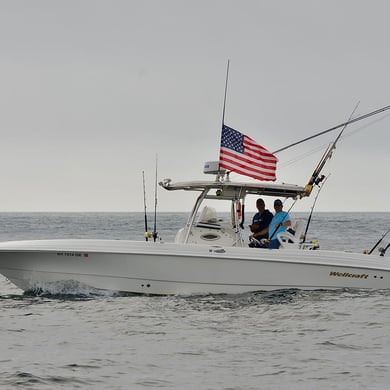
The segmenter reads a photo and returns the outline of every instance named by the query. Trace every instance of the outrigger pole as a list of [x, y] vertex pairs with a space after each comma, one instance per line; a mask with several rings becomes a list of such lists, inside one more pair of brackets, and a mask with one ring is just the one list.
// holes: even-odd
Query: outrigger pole
[[381, 113], [390, 109], [390, 105], [385, 107], [384, 107], [363, 115], [355, 118], [353, 119], [349, 119], [348, 121], [321, 132], [314, 135], [301, 140], [272, 152], [274, 154], [278, 153], [285, 150], [304, 142], [317, 137], [338, 129], [348, 125]]
[[305, 188], [306, 195], [309, 196], [311, 193], [314, 184], [317, 185], [325, 179], [324, 175], [319, 176], [328, 159], [330, 159], [338, 141], [341, 137], [345, 129], [350, 122], [351, 124], [351, 119], [356, 110], [361, 102], [358, 102], [355, 107], [350, 116], [348, 121], [344, 124], [342, 129], [338, 135], [335, 140], [331, 145], [326, 151], [313, 173], [308, 183]]

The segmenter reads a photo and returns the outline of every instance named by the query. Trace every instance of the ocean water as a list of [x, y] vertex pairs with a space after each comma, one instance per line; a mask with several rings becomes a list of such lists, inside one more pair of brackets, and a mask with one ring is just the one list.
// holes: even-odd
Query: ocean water
[[[0, 389], [227, 389], [390, 389], [390, 291], [305, 291], [292, 290], [231, 295], [219, 295], [160, 297], [126, 295], [110, 292], [98, 295], [93, 291], [71, 291], [55, 295], [30, 296], [25, 294], [0, 276]], [[143, 213], [0, 213], [0, 241], [23, 239], [58, 238], [88, 238], [143, 239]], [[370, 249], [389, 228], [390, 213], [315, 213], [309, 231], [309, 238], [319, 239], [322, 248], [355, 251]], [[176, 232], [186, 221], [187, 214], [158, 213], [157, 230], [164, 241], [172, 241]], [[305, 219], [308, 214], [298, 213], [293, 217]], [[380, 245], [386, 246], [390, 239], [388, 235]], [[388, 252], [383, 261], [390, 261]]]

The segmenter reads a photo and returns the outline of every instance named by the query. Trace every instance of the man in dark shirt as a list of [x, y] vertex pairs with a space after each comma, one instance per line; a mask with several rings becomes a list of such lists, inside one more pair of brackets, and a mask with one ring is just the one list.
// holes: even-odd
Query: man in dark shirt
[[260, 234], [260, 232], [268, 227], [274, 215], [267, 209], [265, 209], [265, 205], [264, 200], [260, 198], [256, 200], [256, 205], [258, 212], [254, 215], [252, 223], [249, 227], [252, 233], [250, 238], [254, 238], [259, 241], [264, 238], [268, 238], [268, 229], [266, 233]]

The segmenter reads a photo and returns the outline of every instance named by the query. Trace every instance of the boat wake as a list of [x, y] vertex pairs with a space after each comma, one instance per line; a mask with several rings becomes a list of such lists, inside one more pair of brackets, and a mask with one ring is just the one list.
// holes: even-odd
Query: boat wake
[[124, 296], [121, 292], [102, 289], [98, 289], [73, 280], [66, 280], [68, 281], [50, 282], [36, 282], [32, 288], [24, 292], [23, 296], [53, 297], [64, 299], [86, 299], [98, 297], [107, 297]]
[[264, 307], [302, 304], [311, 302], [334, 301], [342, 298], [355, 299], [377, 296], [381, 298], [390, 294], [390, 290], [368, 290], [362, 289], [340, 288], [341, 289], [323, 290], [325, 289], [313, 290], [287, 289], [282, 289], [270, 291], [260, 291], [238, 294], [228, 294], [180, 295], [165, 297], [159, 297], [169, 306], [173, 305], [177, 308], [179, 307], [183, 310], [190, 308], [193, 310], [203, 311], [207, 310], [216, 311], [221, 311], [241, 309], [257, 307]]

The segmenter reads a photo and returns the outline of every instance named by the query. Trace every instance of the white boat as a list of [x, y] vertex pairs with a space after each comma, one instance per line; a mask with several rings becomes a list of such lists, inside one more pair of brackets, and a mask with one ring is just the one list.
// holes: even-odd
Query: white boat
[[[51, 286], [76, 283], [92, 288], [133, 293], [165, 294], [241, 293], [262, 290], [289, 289], [334, 289], [347, 288], [370, 289], [390, 289], [390, 264], [383, 256], [333, 251], [314, 250], [318, 246], [311, 242], [301, 242], [302, 223], [294, 223], [295, 235], [285, 232], [278, 235], [281, 246], [279, 250], [250, 248], [240, 226], [238, 204], [244, 204], [247, 195], [299, 198], [306, 194], [307, 189], [300, 186], [281, 184], [231, 182], [218, 176], [216, 180], [194, 181], [176, 183], [166, 180], [159, 184], [166, 190], [196, 191], [199, 195], [185, 227], [179, 230], [173, 243], [146, 241], [77, 239], [0, 242], [0, 273], [24, 291], [45, 290], [52, 291]], [[228, 220], [221, 220], [211, 206], [204, 204], [208, 202], [225, 202], [232, 211]]]
[[[274, 180], [277, 158], [250, 138], [223, 124], [222, 131], [220, 161], [215, 164], [205, 164], [205, 173], [216, 174], [215, 180], [193, 181], [173, 183], [168, 179], [159, 184], [168, 191], [174, 190], [193, 191], [199, 194], [185, 227], [179, 230], [173, 243], [158, 241], [95, 240], [75, 239], [7, 242], [0, 243], [0, 273], [24, 291], [44, 290], [55, 291], [55, 286], [79, 284], [91, 288], [132, 293], [169, 294], [241, 293], [260, 290], [289, 289], [334, 289], [347, 288], [370, 289], [390, 289], [390, 263], [384, 259], [384, 251], [379, 255], [317, 250], [317, 243], [301, 241], [302, 223], [294, 222], [295, 235], [285, 232], [277, 234], [281, 249], [275, 250], [250, 248], [243, 234], [243, 222], [240, 218], [239, 204], [244, 207], [246, 197], [250, 195], [297, 199], [310, 195], [314, 185], [318, 185], [325, 176], [320, 176], [322, 168], [331, 155], [339, 138], [347, 125], [388, 110], [388, 106], [356, 118], [293, 144], [289, 147], [342, 127], [343, 128], [331, 147], [326, 152], [305, 187], [283, 184], [272, 184], [261, 182], [232, 182], [222, 168], [233, 170], [230, 166], [235, 158], [247, 161], [240, 165], [239, 173], [246, 175], [248, 156], [253, 160], [253, 149], [266, 158], [260, 163], [267, 166], [263, 173], [267, 180]], [[208, 202], [226, 202], [232, 216], [227, 220], [218, 219], [216, 211]], [[256, 160], [252, 170], [257, 170]]]

